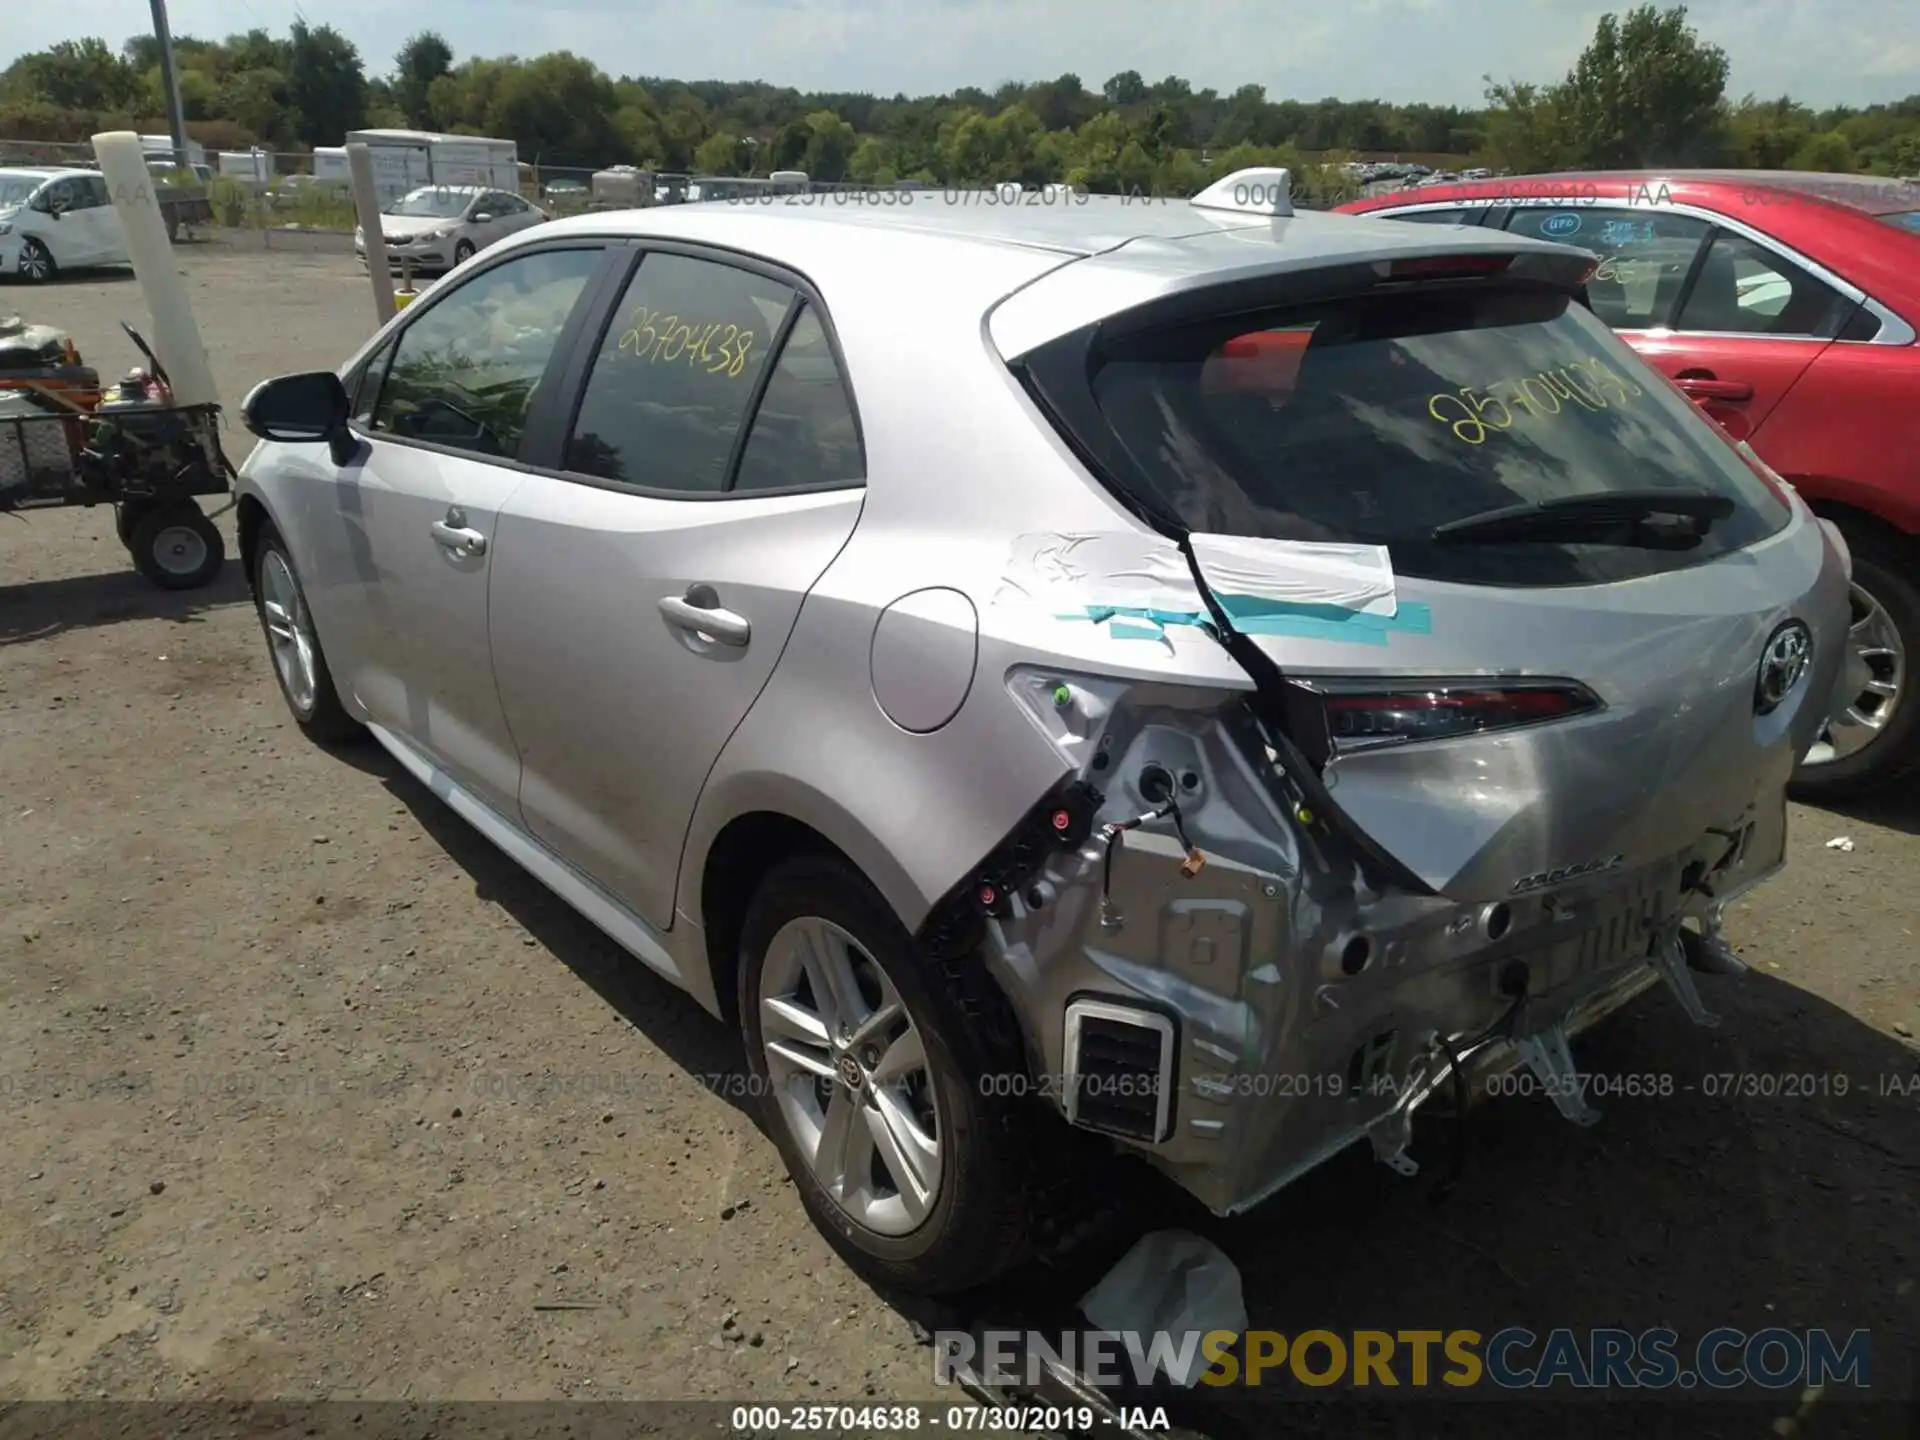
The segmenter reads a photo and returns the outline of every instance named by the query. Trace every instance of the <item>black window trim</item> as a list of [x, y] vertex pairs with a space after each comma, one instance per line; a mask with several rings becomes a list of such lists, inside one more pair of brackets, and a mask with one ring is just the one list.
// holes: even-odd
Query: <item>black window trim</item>
[[494, 456], [459, 447], [378, 430], [349, 418], [349, 431], [363, 441], [395, 445], [525, 472], [534, 469], [524, 459], [537, 421], [553, 399], [550, 383], [564, 377], [571, 345], [583, 320], [590, 315], [609, 274], [618, 267], [618, 255], [628, 247], [619, 240], [601, 236], [571, 236], [520, 246], [496, 254], [456, 286], [442, 291], [439, 286], [407, 309], [390, 335], [376, 342], [349, 391], [356, 396], [370, 366], [380, 362], [382, 391], [395, 354], [411, 328], [440, 304], [499, 267], [534, 254], [573, 250], [599, 250], [600, 259], [563, 327], [538, 386], [543, 399], [537, 399], [514, 456]]
[[[659, 500], [704, 503], [766, 499], [867, 488], [868, 460], [859, 405], [831, 315], [815, 285], [802, 273], [752, 253], [721, 246], [645, 237], [624, 237], [627, 255], [609, 271], [583, 311], [585, 336], [572, 337], [576, 350], [551, 394], [552, 410], [541, 419], [564, 421], [555, 428], [542, 427], [538, 449], [529, 449], [535, 426], [531, 416], [517, 468], [554, 479]], [[630, 280], [651, 254], [675, 255], [715, 263], [756, 274], [788, 287], [794, 295], [775, 333], [762, 369], [747, 400], [720, 490], [700, 491], [643, 485], [564, 469], [564, 448], [584, 401], [586, 383]], [[860, 459], [860, 479], [739, 491], [733, 488], [747, 439], [758, 416], [760, 404], [797, 317], [810, 306], [821, 323], [853, 423]]]

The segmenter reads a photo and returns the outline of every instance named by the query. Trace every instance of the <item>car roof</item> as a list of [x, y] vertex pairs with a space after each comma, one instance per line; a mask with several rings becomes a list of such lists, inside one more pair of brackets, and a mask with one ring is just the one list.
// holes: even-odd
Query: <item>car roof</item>
[[1914, 235], [1882, 220], [1881, 216], [1920, 209], [1920, 182], [1867, 175], [1722, 169], [1587, 171], [1497, 178], [1399, 191], [1351, 202], [1339, 208], [1362, 218], [1414, 206], [1440, 208], [1463, 203], [1474, 207], [1613, 206], [1655, 213], [1670, 206], [1691, 206], [1761, 233], [1832, 272], [1879, 302], [1896, 304], [1910, 324], [1920, 325], [1920, 267], [1914, 266]]
[[45, 179], [60, 178], [73, 175], [90, 175], [98, 172], [89, 169], [67, 166], [18, 165], [0, 166], [0, 175], [14, 176]]
[[1068, 195], [1045, 202], [998, 203], [981, 194], [933, 191], [913, 203], [878, 204], [875, 195], [823, 193], [794, 197], [795, 202], [709, 202], [593, 213], [549, 222], [508, 242], [520, 245], [575, 234], [681, 241], [735, 250], [789, 267], [818, 285], [837, 315], [846, 297], [884, 294], [897, 323], [901, 303], [931, 308], [929, 276], [938, 275], [942, 309], [971, 315], [974, 329], [993, 310], [992, 338], [1007, 359], [1078, 327], [1178, 292], [1283, 272], [1450, 253], [1529, 252], [1563, 261], [1569, 250], [1552, 242], [1469, 228], [1416, 227], [1389, 220], [1307, 211], [1284, 217], [1199, 207], [1187, 199]]
[[[933, 192], [825, 192], [782, 199], [712, 200], [674, 206], [609, 211], [557, 222], [555, 226], [628, 236], [717, 240], [730, 233], [804, 251], [853, 233], [904, 254], [946, 242], [1048, 252], [1062, 258], [1087, 258], [1146, 241], [1163, 247], [1193, 246], [1197, 264], [1208, 242], [1236, 232], [1271, 239], [1284, 232], [1290, 253], [1299, 259], [1334, 260], [1386, 242], [1397, 248], [1409, 242], [1404, 227], [1312, 210], [1277, 219], [1253, 213], [1203, 209], [1182, 198], [1075, 195], [1045, 203], [1002, 203], [990, 192]], [[1489, 236], [1462, 248], [1507, 248]], [[899, 195], [898, 203], [880, 204], [881, 193]]]
[[1627, 194], [1643, 185], [1656, 190], [1661, 186], [1736, 187], [1743, 191], [1823, 199], [1876, 216], [1920, 209], [1920, 183], [1910, 179], [1834, 172], [1723, 169], [1644, 169], [1610, 171], [1594, 170], [1503, 176], [1419, 186], [1373, 195], [1351, 203], [1352, 209], [1469, 199], [1571, 196], [1583, 194], [1581, 187], [1598, 186], [1600, 197]]

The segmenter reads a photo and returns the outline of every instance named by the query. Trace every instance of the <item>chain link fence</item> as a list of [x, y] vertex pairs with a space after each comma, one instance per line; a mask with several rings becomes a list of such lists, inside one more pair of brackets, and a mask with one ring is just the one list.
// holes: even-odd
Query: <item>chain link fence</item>
[[[348, 251], [356, 221], [344, 151], [209, 151], [193, 147], [190, 167], [182, 170], [155, 164], [157, 181], [205, 197], [207, 218], [187, 227], [182, 239], [255, 248]], [[518, 188], [522, 197], [557, 218], [595, 208], [593, 167], [542, 166], [524, 161], [518, 165]], [[91, 144], [0, 138], [0, 165], [63, 165], [91, 168], [95, 158]], [[1321, 208], [1352, 195], [1315, 193], [1329, 181], [1358, 179], [1329, 170], [1309, 184], [1296, 184], [1295, 203], [1303, 208]], [[714, 181], [716, 177], [659, 174], [667, 198], [684, 198], [689, 182]], [[701, 188], [723, 197], [768, 184], [764, 177], [756, 180], [709, 183]], [[871, 192], [871, 186], [814, 182], [805, 187], [812, 193]], [[1400, 186], [1398, 179], [1384, 186], [1349, 184], [1353, 194]], [[932, 186], [931, 190], [993, 190], [996, 186]]]

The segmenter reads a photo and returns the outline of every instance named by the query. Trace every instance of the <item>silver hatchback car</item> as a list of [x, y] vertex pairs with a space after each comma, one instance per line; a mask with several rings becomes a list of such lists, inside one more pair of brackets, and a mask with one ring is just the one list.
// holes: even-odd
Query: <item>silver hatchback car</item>
[[1509, 235], [1291, 212], [1284, 171], [1243, 172], [1186, 202], [1046, 195], [805, 196], [595, 214], [542, 226], [471, 261], [381, 331], [341, 370], [270, 380], [251, 394], [238, 524], [277, 678], [299, 725], [327, 743], [368, 732], [438, 796], [646, 964], [740, 1027], [767, 1122], [809, 1210], [846, 1256], [875, 1279], [936, 1292], [977, 1284], [1019, 1257], [1057, 1190], [1041, 1184], [1064, 1124], [1114, 1137], [1221, 1214], [1243, 1210], [1353, 1142], [1409, 1174], [1410, 1116], [1437, 1089], [1466, 1102], [1499, 1071], [1524, 1065], [1572, 1121], [1591, 1122], [1567, 1038], [1661, 982], [1698, 1022], [1713, 1023], [1693, 976], [1739, 968], [1719, 934], [1721, 906], [1782, 864], [1787, 776], [1828, 718], [1848, 625], [1848, 556], [1788, 487], [1639, 361], [1581, 303], [1593, 256]]

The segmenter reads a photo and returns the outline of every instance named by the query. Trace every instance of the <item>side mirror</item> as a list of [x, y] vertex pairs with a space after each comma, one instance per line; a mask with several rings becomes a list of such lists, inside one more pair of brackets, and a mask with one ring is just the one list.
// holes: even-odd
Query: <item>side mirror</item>
[[349, 429], [350, 400], [338, 375], [327, 371], [295, 374], [264, 381], [255, 387], [243, 404], [242, 413], [247, 429], [264, 440], [292, 443], [328, 442], [335, 462], [342, 465], [350, 459], [355, 449]]
[[491, 212], [485, 211], [481, 211], [471, 215], [471, 223], [479, 224], [491, 222], [495, 217]]

